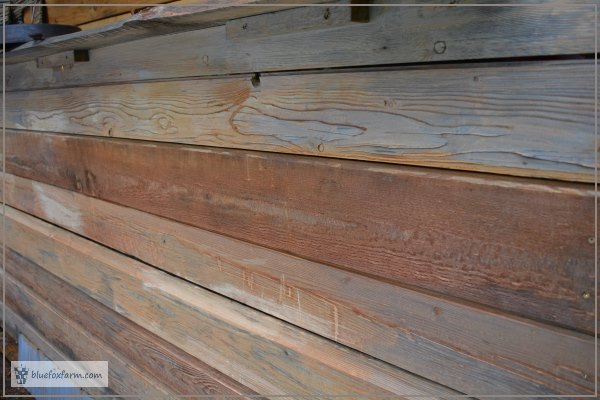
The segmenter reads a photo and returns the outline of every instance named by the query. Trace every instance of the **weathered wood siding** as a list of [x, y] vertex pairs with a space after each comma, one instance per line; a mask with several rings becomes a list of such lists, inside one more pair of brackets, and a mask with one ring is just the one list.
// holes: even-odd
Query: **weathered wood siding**
[[[5, 201], [4, 264], [6, 323], [11, 333], [20, 333], [52, 359], [108, 359], [111, 387], [87, 393], [172, 397], [179, 395], [320, 395], [381, 396], [592, 395], [595, 389], [595, 170], [598, 151], [595, 144], [594, 13], [589, 5], [494, 6], [371, 7], [369, 22], [354, 22], [345, 0], [338, 6], [291, 8], [283, 3], [269, 7], [214, 4], [203, 9], [157, 7], [106, 27], [26, 46], [7, 54], [3, 197]], [[91, 60], [53, 68], [38, 67], [37, 57], [88, 47]]]

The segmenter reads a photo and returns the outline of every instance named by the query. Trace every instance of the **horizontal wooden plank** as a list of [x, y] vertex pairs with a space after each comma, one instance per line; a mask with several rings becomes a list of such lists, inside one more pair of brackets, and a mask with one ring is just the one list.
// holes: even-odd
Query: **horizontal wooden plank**
[[[53, 308], [48, 306], [43, 300], [36, 296], [10, 275], [3, 275], [6, 280], [5, 291], [6, 305], [42, 336], [47, 342], [67, 356], [66, 360], [96, 360], [109, 361], [108, 377], [109, 389], [108, 394], [135, 395], [175, 399], [175, 395], [162, 385], [150, 379], [139, 371], [135, 366], [128, 363], [122, 356], [109, 346], [103, 344], [83, 327], [78, 325]], [[91, 393], [106, 394], [106, 390], [90, 390]], [[55, 296], [61, 296], [57, 292]], [[0, 272], [0, 277], [4, 273]]]
[[[93, 49], [118, 43], [122, 43], [147, 37], [163, 35], [215, 26], [224, 24], [227, 20], [289, 8], [289, 0], [241, 0], [235, 3], [221, 0], [206, 1], [199, 5], [182, 4], [172, 5], [160, 5], [144, 9], [125, 20], [83, 31], [49, 38], [42, 41], [32, 41], [6, 53], [5, 62], [9, 64], [30, 60], [34, 58], [68, 50], [83, 49]], [[307, 3], [307, 0], [296, 0], [297, 4]]]
[[[593, 390], [593, 338], [568, 332], [428, 295], [242, 242], [138, 211], [7, 174], [5, 185], [8, 204], [127, 254], [221, 294], [287, 321], [462, 392], [483, 394], [580, 393]], [[41, 291], [52, 279], [20, 263], [18, 270], [7, 269], [22, 282], [36, 281], [36, 291]], [[515, 364], [519, 364], [519, 371], [512, 370]], [[491, 342], [490, 337], [503, 338]], [[9, 251], [6, 259], [13, 261]]]
[[[226, 23], [226, 36], [228, 40], [243, 39], [253, 39], [275, 35], [279, 35], [319, 29], [327, 29], [340, 27], [355, 24], [351, 19], [352, 7], [338, 7], [301, 7], [290, 10], [284, 13], [278, 12], [265, 14], [232, 20]], [[337, 3], [346, 5], [350, 4], [350, 0], [346, 0]]]
[[140, 139], [368, 160], [549, 178], [593, 182], [595, 161], [594, 142], [594, 64], [590, 59], [577, 61], [506, 64], [482, 66], [448, 66], [444, 68], [407, 68], [381, 71], [263, 76], [256, 88], [249, 76], [221, 79], [158, 82], [7, 93], [5, 127], [12, 128]]
[[[58, 24], [77, 25], [129, 12], [140, 7], [133, 4], [143, 4], [141, 5], [166, 3], [170, 0], [153, 0], [150, 2], [147, 0], [128, 0], [125, 2], [118, 1], [86, 0], [45, 0], [48, 20], [49, 23]], [[118, 6], [112, 5], [109, 3], [128, 4], [133, 6]], [[76, 4], [73, 6], [52, 6], [56, 4]]]
[[335, 394], [354, 395], [429, 395], [433, 397], [458, 393], [392, 366], [327, 340], [216, 294], [56, 227], [11, 208], [7, 209], [6, 220], [8, 224], [6, 246], [59, 277], [98, 301], [260, 394], [269, 395]]
[[[6, 272], [23, 287], [16, 292], [16, 299], [35, 297], [51, 308], [85, 329], [87, 333], [101, 341], [109, 348], [126, 359], [129, 364], [151, 378], [152, 382], [159, 382], [165, 385], [174, 393], [180, 395], [257, 395], [255, 393], [174, 346], [133, 323], [126, 318], [104, 306], [10, 249], [6, 249]], [[19, 312], [20, 316], [27, 317], [28, 312]], [[32, 289], [32, 294], [22, 288]], [[28, 301], [20, 301], [27, 305]]]
[[[467, 6], [447, 7], [372, 7], [370, 22], [330, 28], [326, 19], [318, 13], [310, 20], [303, 20], [303, 24], [320, 28], [296, 32], [276, 31], [268, 37], [228, 39], [225, 25], [124, 43], [126, 35], [150, 34], [157, 35], [177, 26], [160, 24], [154, 34], [149, 28], [151, 24], [136, 26], [131, 22], [123, 22], [116, 41], [99, 28], [87, 31], [91, 39], [102, 42], [102, 48], [90, 46], [89, 41], [56, 39], [57, 44], [40, 44], [36, 46], [51, 46], [50, 51], [59, 52], [75, 48], [91, 48], [91, 62], [78, 64], [72, 69], [37, 70], [34, 58], [45, 55], [44, 51], [30, 49], [30, 54], [25, 56], [27, 49], [9, 52], [6, 63], [21, 62], [17, 65], [6, 65], [6, 89], [11, 90], [96, 84], [100, 83], [274, 71], [441, 61], [471, 60], [495, 58], [592, 54], [594, 50], [594, 9], [592, 5], [556, 4], [551, 5], [478, 7]], [[287, 30], [293, 30], [297, 23], [294, 19], [295, 9], [278, 13]], [[252, 32], [254, 25], [263, 26], [265, 17], [247, 20], [247, 31]], [[452, 0], [440, 0], [433, 3], [446, 3]], [[194, 29], [198, 29], [203, 25], [198, 23]], [[243, 17], [239, 11], [236, 17]]]
[[57, 186], [316, 261], [485, 304], [533, 318], [550, 321], [590, 332], [594, 331], [594, 264], [593, 187], [589, 185], [510, 178], [342, 160], [152, 143], [119, 139], [6, 131], [6, 167], [8, 173]]

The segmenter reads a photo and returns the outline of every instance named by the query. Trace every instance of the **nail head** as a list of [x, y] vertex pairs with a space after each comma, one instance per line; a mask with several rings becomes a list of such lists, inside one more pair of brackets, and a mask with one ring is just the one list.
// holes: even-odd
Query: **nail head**
[[589, 299], [591, 296], [591, 294], [587, 291], [586, 291], [582, 293], [582, 297], [585, 299]]

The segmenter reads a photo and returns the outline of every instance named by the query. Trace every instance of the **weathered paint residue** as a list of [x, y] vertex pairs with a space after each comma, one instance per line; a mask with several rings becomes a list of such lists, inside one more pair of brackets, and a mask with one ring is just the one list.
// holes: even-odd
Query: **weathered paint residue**
[[65, 227], [73, 230], [78, 231], [82, 228], [81, 212], [77, 209], [72, 209], [68, 208], [45, 193], [43, 185], [36, 182], [32, 182], [32, 186], [34, 190], [35, 196], [39, 203], [45, 215]]

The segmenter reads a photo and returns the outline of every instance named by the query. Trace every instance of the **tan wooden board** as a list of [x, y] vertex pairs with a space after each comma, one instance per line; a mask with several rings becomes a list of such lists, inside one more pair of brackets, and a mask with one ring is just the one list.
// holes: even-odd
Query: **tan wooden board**
[[[90, 22], [117, 15], [131, 12], [139, 8], [138, 6], [119, 6], [110, 4], [140, 4], [144, 5], [153, 4], [166, 3], [170, 0], [129, 0], [125, 1], [95, 0], [45, 0], [44, 3], [49, 5], [46, 10], [49, 23], [56, 24], [79, 25]], [[56, 4], [71, 4], [74, 6], [52, 6]]]

